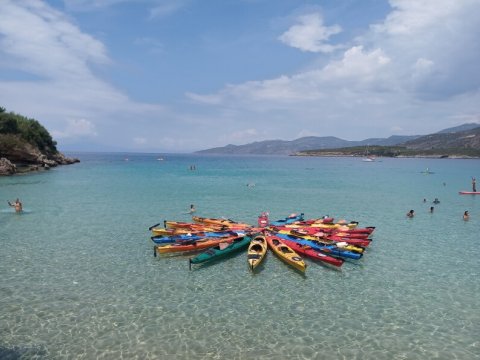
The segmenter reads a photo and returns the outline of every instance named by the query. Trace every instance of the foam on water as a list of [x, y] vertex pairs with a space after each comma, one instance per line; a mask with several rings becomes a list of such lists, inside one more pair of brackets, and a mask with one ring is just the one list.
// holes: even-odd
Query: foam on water
[[[0, 178], [0, 198], [18, 198], [33, 210], [27, 217], [0, 213], [0, 357], [51, 359], [70, 358], [141, 359], [176, 358], [205, 359], [314, 359], [471, 359], [480, 357], [478, 295], [480, 289], [478, 253], [479, 198], [458, 195], [459, 190], [467, 188], [479, 160], [385, 159], [381, 162], [366, 163], [358, 159], [162, 155], [165, 161], [157, 162], [158, 154], [144, 155], [126, 154], [74, 154], [82, 163], [27, 176]], [[329, 215], [359, 221], [361, 226], [376, 225], [373, 242], [361, 261], [347, 261], [340, 272], [309, 261], [305, 277], [287, 266], [270, 252], [257, 273], [250, 273], [244, 252], [220, 262], [188, 270], [188, 256], [154, 257], [148, 227], [165, 219], [189, 221], [186, 211], [193, 202], [199, 216], [231, 218], [256, 224], [256, 217], [263, 211], [269, 211], [271, 219], [281, 219], [293, 212], [304, 212], [307, 218]], [[441, 199], [432, 215], [428, 212], [434, 198]], [[470, 210], [471, 221], [462, 221], [463, 210]], [[408, 220], [405, 213], [414, 208], [416, 217]], [[425, 176], [419, 172], [427, 167], [436, 173]]]

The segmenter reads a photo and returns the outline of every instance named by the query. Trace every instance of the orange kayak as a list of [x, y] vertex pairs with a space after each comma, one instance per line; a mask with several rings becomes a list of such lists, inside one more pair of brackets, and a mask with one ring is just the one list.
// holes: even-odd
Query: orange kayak
[[238, 235], [224, 238], [208, 238], [204, 240], [194, 241], [190, 243], [175, 243], [163, 246], [157, 245], [154, 246], [154, 255], [166, 253], [185, 252], [190, 252], [204, 249], [208, 248], [213, 247], [221, 243], [231, 243], [234, 239], [238, 237]]

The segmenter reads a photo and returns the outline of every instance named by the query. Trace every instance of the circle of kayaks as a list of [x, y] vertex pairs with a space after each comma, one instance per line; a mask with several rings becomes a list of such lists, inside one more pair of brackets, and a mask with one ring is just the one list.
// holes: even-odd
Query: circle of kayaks
[[334, 218], [326, 216], [321, 218], [304, 220], [304, 214], [292, 214], [283, 219], [270, 222], [263, 211], [259, 223], [266, 226], [256, 227], [230, 219], [192, 216], [193, 222], [164, 221], [162, 226], [158, 223], [148, 228], [152, 233], [151, 239], [154, 243], [154, 255], [196, 253], [195, 256], [189, 258], [189, 267], [227, 258], [231, 255], [247, 249], [247, 263], [252, 272], [263, 262], [268, 248], [282, 261], [303, 274], [308, 266], [303, 257], [337, 268], [341, 267], [346, 259], [355, 261], [361, 259], [372, 240], [370, 237], [376, 227], [370, 226], [359, 229], [357, 220], [347, 223], [345, 219], [335, 223]]

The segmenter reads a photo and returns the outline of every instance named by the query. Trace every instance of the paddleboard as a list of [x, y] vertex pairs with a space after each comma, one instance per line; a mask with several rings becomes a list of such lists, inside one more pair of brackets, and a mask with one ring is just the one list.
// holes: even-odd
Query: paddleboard
[[464, 195], [466, 194], [471, 195], [480, 195], [480, 192], [464, 191], [460, 191], [459, 194]]

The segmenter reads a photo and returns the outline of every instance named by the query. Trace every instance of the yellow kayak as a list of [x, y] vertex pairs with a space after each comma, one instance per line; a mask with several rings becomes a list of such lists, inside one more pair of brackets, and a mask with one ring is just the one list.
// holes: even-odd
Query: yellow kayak
[[225, 227], [238, 229], [239, 228], [249, 228], [252, 226], [251, 225], [244, 223], [239, 223], [233, 220], [229, 219], [223, 219], [209, 218], [194, 216], [192, 216], [192, 220], [196, 223], [200, 224], [204, 224], [216, 226], [223, 226]]
[[252, 271], [261, 263], [265, 256], [267, 251], [267, 243], [265, 237], [261, 235], [257, 235], [252, 239], [248, 248], [247, 256], [248, 264]]
[[304, 273], [306, 269], [306, 265], [302, 258], [294, 251], [289, 247], [282, 242], [281, 239], [273, 235], [266, 235], [265, 237], [269, 246], [276, 255], [282, 260], [296, 269]]

